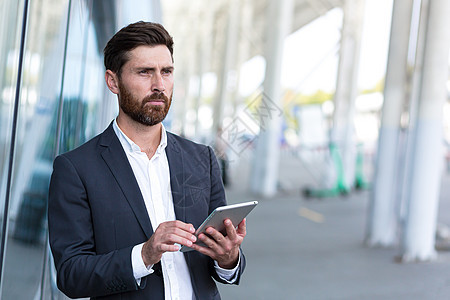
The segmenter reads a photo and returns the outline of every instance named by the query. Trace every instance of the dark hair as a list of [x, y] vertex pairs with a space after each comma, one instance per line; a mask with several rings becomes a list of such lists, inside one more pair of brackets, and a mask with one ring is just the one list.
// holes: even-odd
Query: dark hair
[[165, 45], [169, 50], [173, 59], [173, 39], [161, 24], [149, 22], [139, 21], [140, 22], [133, 23], [123, 28], [114, 35], [108, 42], [104, 49], [104, 62], [105, 68], [110, 70], [120, 75], [122, 67], [129, 59], [128, 52], [139, 46], [145, 45], [150, 46]]

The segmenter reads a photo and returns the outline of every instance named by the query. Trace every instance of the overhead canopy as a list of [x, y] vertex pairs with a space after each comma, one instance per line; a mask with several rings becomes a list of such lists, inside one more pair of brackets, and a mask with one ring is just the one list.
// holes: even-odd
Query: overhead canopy
[[[240, 64], [257, 55], [264, 55], [263, 51], [267, 36], [267, 26], [278, 26], [267, 19], [267, 8], [269, 0], [243, 0], [239, 1], [219, 0], [214, 1], [198, 0], [189, 1], [179, 0], [162, 1], [163, 22], [175, 39], [175, 58], [184, 61], [188, 61], [190, 66], [194, 68], [198, 65], [198, 57], [202, 59], [204, 71], [218, 72], [221, 67], [223, 52], [227, 38], [228, 21], [237, 22], [237, 52], [234, 59], [235, 66], [239, 66]], [[294, 0], [294, 7], [291, 32], [292, 33], [336, 7], [342, 7], [344, 0]], [[210, 53], [200, 56], [196, 53], [206, 46]], [[230, 17], [230, 11], [234, 11], [238, 14]], [[233, 9], [233, 5], [238, 6]]]

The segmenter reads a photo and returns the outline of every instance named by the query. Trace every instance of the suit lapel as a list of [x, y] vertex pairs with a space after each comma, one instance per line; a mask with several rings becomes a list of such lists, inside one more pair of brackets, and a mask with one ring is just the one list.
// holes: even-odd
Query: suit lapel
[[103, 133], [100, 140], [100, 145], [104, 148], [101, 155], [111, 171], [131, 207], [148, 239], [153, 234], [153, 230], [151, 224], [140, 189], [122, 146], [115, 133], [111, 124]]
[[176, 218], [184, 222], [186, 221], [185, 191], [183, 187], [183, 183], [185, 182], [184, 174], [184, 169], [182, 153], [180, 148], [175, 139], [171, 133], [167, 132], [167, 141], [166, 154], [168, 161], [170, 173], [170, 181], [172, 193], [172, 197], [173, 201]]

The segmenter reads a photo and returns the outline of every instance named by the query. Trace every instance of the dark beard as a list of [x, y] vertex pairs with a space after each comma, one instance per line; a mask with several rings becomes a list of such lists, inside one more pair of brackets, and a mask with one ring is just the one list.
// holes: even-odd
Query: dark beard
[[[163, 121], [168, 113], [171, 103], [172, 99], [172, 95], [170, 95], [170, 99], [162, 93], [155, 93], [149, 96], [146, 96], [141, 102], [137, 99], [119, 82], [119, 105], [123, 112], [135, 121], [141, 124], [148, 126], [152, 126], [157, 124]], [[151, 105], [146, 105], [146, 103], [156, 99], [161, 100], [165, 103], [159, 106]]]

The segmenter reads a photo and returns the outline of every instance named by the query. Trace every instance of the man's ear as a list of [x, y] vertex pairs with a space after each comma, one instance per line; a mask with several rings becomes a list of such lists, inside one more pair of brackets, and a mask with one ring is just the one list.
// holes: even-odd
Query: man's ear
[[105, 80], [107, 85], [111, 92], [115, 94], [119, 94], [119, 84], [118, 79], [119, 81], [117, 74], [110, 70], [106, 70], [105, 75]]

